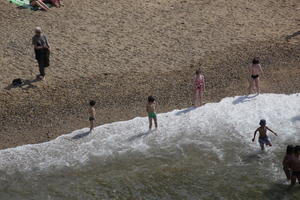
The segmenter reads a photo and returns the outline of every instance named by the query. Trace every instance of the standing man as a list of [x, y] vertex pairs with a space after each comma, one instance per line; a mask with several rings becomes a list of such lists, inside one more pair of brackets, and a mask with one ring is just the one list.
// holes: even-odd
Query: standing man
[[36, 27], [35, 30], [35, 34], [32, 39], [32, 45], [34, 46], [35, 56], [36, 59], [38, 63], [39, 69], [40, 74], [38, 75], [37, 76], [38, 79], [43, 80], [45, 79], [45, 68], [49, 66], [50, 47], [46, 37], [43, 33], [42, 35], [42, 30], [40, 27]]

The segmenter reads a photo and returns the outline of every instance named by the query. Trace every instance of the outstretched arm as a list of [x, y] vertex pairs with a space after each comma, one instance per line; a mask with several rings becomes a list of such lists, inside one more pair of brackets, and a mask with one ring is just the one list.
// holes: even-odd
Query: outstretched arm
[[196, 79], [193, 79], [192, 82], [193, 88], [193, 92], [196, 88]]
[[274, 134], [274, 135], [278, 136], [277, 133], [276, 133], [269, 128], [267, 127], [266, 126], [267, 130], [268, 130]]
[[263, 77], [264, 73], [260, 64], [259, 67], [260, 73]]
[[249, 65], [248, 68], [248, 77], [251, 78], [252, 72], [252, 65]]
[[256, 129], [254, 133], [254, 138], [253, 136], [252, 142], [256, 141], [255, 140], [255, 139], [258, 129]]

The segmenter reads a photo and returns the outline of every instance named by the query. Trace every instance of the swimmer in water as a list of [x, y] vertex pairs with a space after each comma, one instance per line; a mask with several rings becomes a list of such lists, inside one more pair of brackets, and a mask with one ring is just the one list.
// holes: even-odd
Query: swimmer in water
[[252, 93], [254, 89], [254, 84], [256, 89], [257, 94], [261, 93], [260, 92], [259, 83], [259, 76], [261, 76], [263, 75], [263, 71], [258, 58], [256, 57], [255, 57], [252, 62], [252, 64], [249, 68], [249, 94], [251, 94]]
[[261, 121], [260, 119], [260, 127], [255, 130], [253, 140], [252, 138], [253, 143], [255, 141], [255, 137], [258, 131], [259, 133], [259, 141], [262, 152], [264, 149], [264, 145], [267, 145], [272, 146], [272, 145], [268, 138], [267, 134], [267, 130], [271, 131], [273, 134], [277, 136], [277, 133], [276, 133], [266, 126], [266, 120], [262, 119]]

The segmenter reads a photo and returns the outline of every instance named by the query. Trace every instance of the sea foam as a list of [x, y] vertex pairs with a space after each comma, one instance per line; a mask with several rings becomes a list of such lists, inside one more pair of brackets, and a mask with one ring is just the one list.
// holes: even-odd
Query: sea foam
[[[124, 159], [136, 156], [143, 156], [143, 158], [154, 156], [158, 157], [162, 155], [175, 156], [179, 154], [182, 156], [187, 156], [192, 153], [186, 148], [191, 145], [202, 151], [205, 159], [215, 159], [221, 162], [225, 162], [228, 155], [228, 149], [231, 149], [230, 156], [236, 156], [235, 160], [243, 162], [239, 157], [239, 151], [235, 146], [241, 146], [249, 152], [257, 151], [259, 148], [258, 142], [251, 142], [254, 130], [259, 126], [258, 124], [260, 119], [266, 119], [268, 126], [278, 133], [278, 138], [269, 132], [268, 134], [274, 146], [267, 151], [272, 158], [272, 151], [284, 151], [286, 145], [299, 143], [300, 139], [300, 94], [287, 95], [283, 94], [261, 94], [259, 95], [241, 96], [225, 98], [217, 103], [208, 103], [201, 107], [197, 108], [189, 108], [181, 110], [175, 110], [171, 112], [158, 114], [158, 120], [159, 126], [158, 130], [148, 131], [148, 119], [145, 117], [138, 117], [128, 121], [116, 122], [96, 127], [92, 133], [88, 133], [88, 128], [84, 128], [59, 137], [54, 140], [48, 142], [37, 144], [21, 146], [0, 151], [0, 170], [9, 173], [31, 171], [42, 171], [50, 168], [77, 167], [82, 167], [95, 158], [103, 163], [112, 161], [115, 157]], [[205, 152], [213, 153], [213, 157], [205, 157]]]

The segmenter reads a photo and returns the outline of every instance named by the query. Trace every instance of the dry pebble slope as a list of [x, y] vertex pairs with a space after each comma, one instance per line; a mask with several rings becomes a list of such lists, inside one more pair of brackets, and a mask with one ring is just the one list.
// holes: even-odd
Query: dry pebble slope
[[242, 44], [257, 41], [266, 41], [276, 38], [280, 38], [297, 30], [296, 10], [300, 3], [294, 0], [288, 2], [267, 0], [259, 1], [226, 1], [222, 0], [210, 1], [187, 0], [183, 1], [101, 1], [91, 0], [83, 3], [75, 0], [67, 3], [65, 7], [60, 9], [53, 9], [49, 12], [33, 12], [29, 10], [17, 10], [12, 6], [2, 2], [3, 6], [10, 10], [6, 16], [1, 21], [5, 28], [1, 45], [3, 49], [1, 54], [6, 65], [1, 74], [1, 85], [9, 83], [13, 76], [30, 77], [36, 73], [36, 68], [30, 46], [30, 41], [33, 27], [40, 25], [44, 28], [53, 47], [53, 55], [51, 72], [53, 81], [62, 80], [67, 73], [69, 78], [87, 77], [105, 72], [114, 73], [129, 71], [135, 71], [139, 72], [160, 70], [165, 71], [179, 69], [188, 62], [208, 57], [211, 53], [225, 49], [233, 44]]
[[33, 29], [37, 24], [43, 27], [52, 45], [52, 56], [48, 79], [45, 83], [37, 82], [25, 89], [1, 90], [0, 97], [1, 136], [4, 142], [0, 143], [0, 148], [4, 148], [29, 143], [34, 143], [49, 140], [47, 134], [52, 138], [64, 133], [86, 126], [86, 103], [91, 97], [97, 100], [97, 111], [104, 117], [98, 118], [98, 124], [121, 120], [126, 120], [138, 115], [144, 115], [144, 97], [151, 93], [155, 94], [159, 99], [161, 112], [190, 105], [191, 101], [190, 82], [195, 69], [201, 65], [205, 71], [208, 83], [207, 101], [216, 101], [226, 96], [230, 96], [244, 93], [246, 88], [245, 67], [253, 56], [260, 55], [268, 78], [263, 83], [264, 92], [297, 92], [297, 83], [299, 86], [299, 41], [297, 36], [287, 43], [283, 38], [299, 30], [298, 1], [292, 0], [287, 2], [266, 0], [258, 1], [207, 1], [190, 0], [182, 1], [104, 1], [88, 0], [80, 4], [78, 0], [64, 2], [66, 6], [60, 9], [52, 9], [49, 13], [15, 9], [5, 2], [0, 2], [0, 72], [0, 85], [3, 89], [15, 77], [31, 79], [38, 73], [30, 44]]

